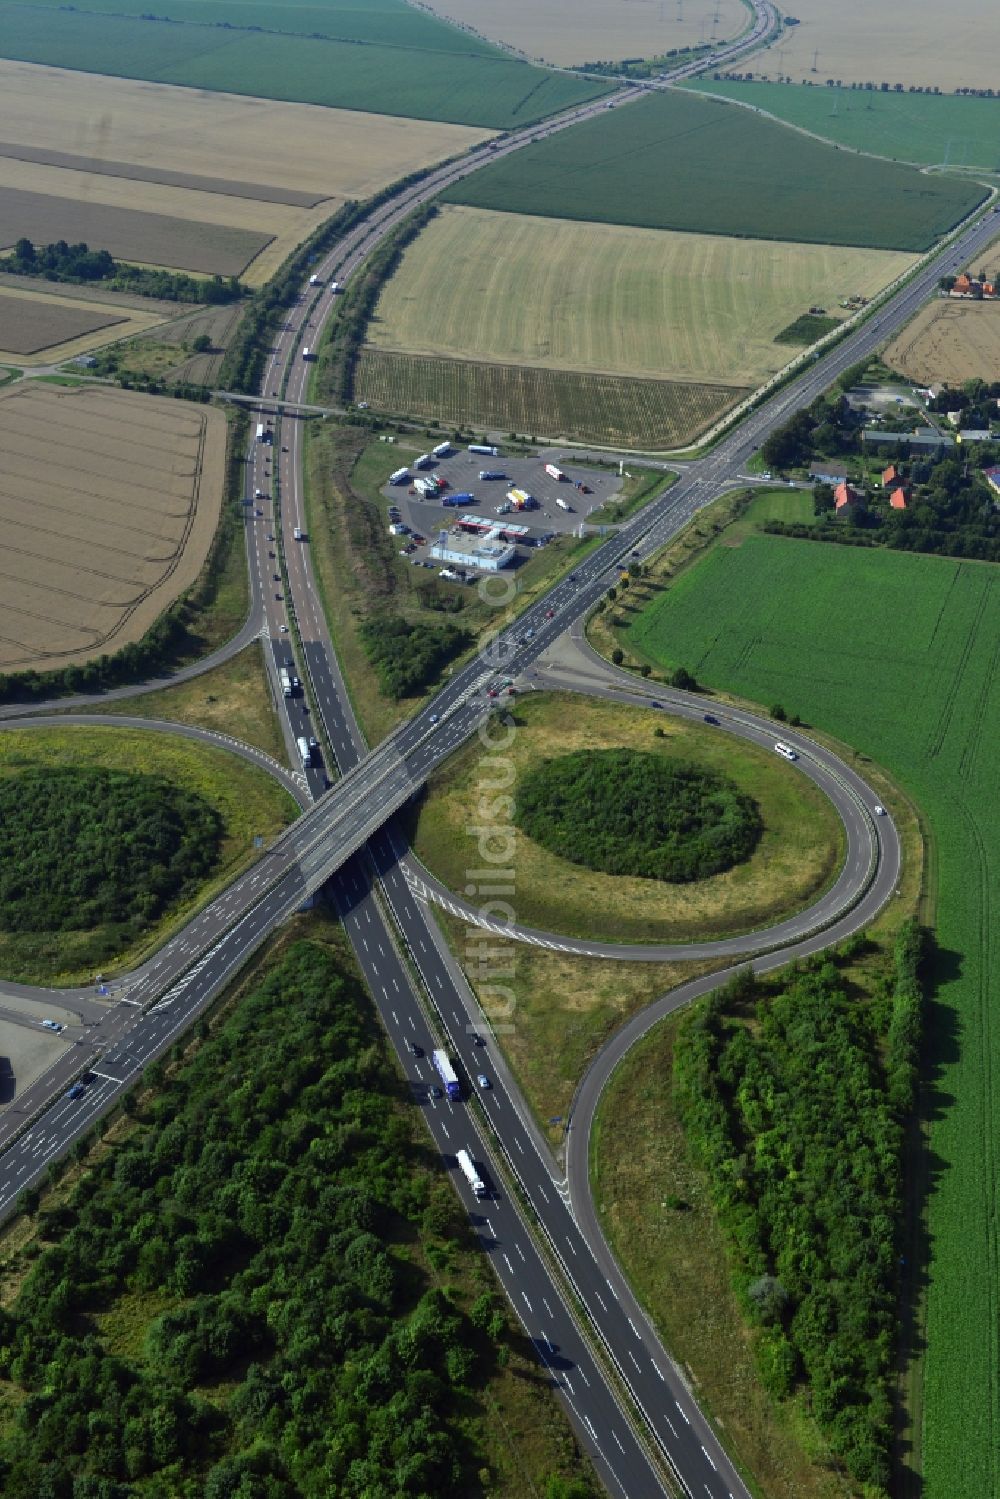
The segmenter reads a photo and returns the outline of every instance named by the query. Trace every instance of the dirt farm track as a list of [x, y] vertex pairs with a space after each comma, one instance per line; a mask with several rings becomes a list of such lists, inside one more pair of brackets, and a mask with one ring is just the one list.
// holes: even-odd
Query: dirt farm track
[[173, 598], [194, 582], [205, 560], [218, 521], [224, 476], [226, 425], [221, 411], [110, 388], [62, 387], [27, 382], [0, 392], [0, 507], [5, 541], [0, 553], [0, 671], [56, 669], [117, 650], [140, 637]]

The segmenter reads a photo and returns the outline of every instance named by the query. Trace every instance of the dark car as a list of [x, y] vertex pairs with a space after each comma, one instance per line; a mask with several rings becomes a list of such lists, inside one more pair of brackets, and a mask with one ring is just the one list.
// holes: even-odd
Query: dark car
[[69, 1089], [66, 1096], [70, 1099], [75, 1099], [81, 1096], [85, 1090], [82, 1082], [77, 1082]]
[[410, 1040], [407, 1044], [412, 1055], [417, 1058], [422, 1058], [424, 1055], [424, 1049], [418, 1044]]
[[714, 715], [706, 713], [704, 716], [704, 722], [711, 725], [719, 725], [719, 719]]

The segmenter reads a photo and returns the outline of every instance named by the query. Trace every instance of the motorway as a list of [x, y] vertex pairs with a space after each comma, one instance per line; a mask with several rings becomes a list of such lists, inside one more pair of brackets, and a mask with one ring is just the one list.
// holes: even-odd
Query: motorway
[[[600, 1089], [631, 1033], [626, 1029], [596, 1061], [577, 1094], [566, 1183], [562, 1178], [496, 1048], [476, 1044], [490, 1027], [400, 863], [406, 849], [391, 816], [456, 746], [491, 722], [492, 703], [483, 692], [497, 675], [554, 670], [540, 658], [581, 619], [631, 556], [650, 557], [740, 472], [760, 439], [907, 319], [954, 258], [974, 255], [994, 228], [972, 226], [871, 321], [749, 416], [736, 432], [609, 540], [448, 683], [436, 700], [369, 754], [354, 718], [312, 579], [308, 543], [294, 540], [294, 528], [307, 529], [302, 490], [302, 423], [286, 422], [272, 446], [254, 443], [247, 467], [247, 494], [266, 497], [245, 508], [255, 605], [247, 639], [263, 633], [273, 676], [296, 647], [310, 697], [277, 698], [290, 753], [301, 734], [316, 736], [340, 773], [332, 790], [333, 764], [310, 767], [304, 777], [314, 805], [248, 870], [122, 985], [100, 1018], [69, 1030], [70, 1047], [0, 1124], [0, 1214], [182, 1033], [271, 932], [322, 886], [329, 887], [397, 1054], [483, 1245], [608, 1489], [635, 1498], [665, 1491], [658, 1464], [664, 1461], [685, 1493], [720, 1499], [748, 1491], [631, 1293], [599, 1233], [586, 1180], [586, 1135]], [[856, 930], [891, 892], [899, 862], [890, 822], [876, 839], [868, 787], [843, 785], [852, 773], [800, 735], [797, 741], [813, 772], [829, 776], [836, 803], [854, 823], [859, 864], [843, 886], [842, 930]], [[303, 397], [308, 370], [298, 351], [313, 342], [332, 301], [321, 291], [292, 310], [271, 356], [263, 393]], [[426, 1053], [443, 1038], [465, 1075], [488, 1071], [495, 1086], [465, 1105], [432, 1098]], [[315, 267], [325, 280], [346, 281], [373, 245], [415, 202], [380, 210]], [[581, 1302], [590, 1336], [602, 1344], [643, 1419], [639, 1429], [605, 1373], [538, 1245], [534, 1229]], [[805, 912], [786, 927], [786, 947], [756, 964], [770, 967], [836, 939], [836, 923], [818, 934]], [[495, 1192], [485, 1205], [472, 1198], [453, 1161], [462, 1144], [484, 1165]], [[59, 1099], [18, 1136], [19, 1123], [86, 1068], [94, 1077], [79, 1100]], [[773, 735], [767, 721], [735, 713], [720, 731]], [[637, 684], [609, 673], [601, 691], [637, 695]], [[444, 185], [440, 177], [417, 185], [418, 200]], [[507, 1191], [509, 1176], [516, 1177], [528, 1207]], [[660, 1002], [668, 1008], [690, 996], [682, 990]], [[863, 828], [877, 865], [864, 857]], [[671, 694], [670, 711], [685, 711], [678, 695]], [[654, 1023], [655, 1005], [640, 1021]]]

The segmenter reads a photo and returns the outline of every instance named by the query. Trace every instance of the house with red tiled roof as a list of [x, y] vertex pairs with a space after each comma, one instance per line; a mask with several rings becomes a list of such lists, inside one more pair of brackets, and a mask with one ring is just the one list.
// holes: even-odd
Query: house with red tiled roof
[[963, 272], [956, 277], [951, 290], [951, 294], [955, 296], [969, 296], [972, 292], [972, 282], [969, 276]]
[[888, 488], [901, 482], [903, 477], [899, 469], [895, 465], [891, 464], [882, 472], [881, 481], [884, 488]]
[[889, 496], [889, 503], [891, 508], [895, 510], [907, 510], [908, 498], [907, 490], [903, 485], [893, 488]]
[[865, 497], [846, 481], [837, 485], [834, 491], [835, 512], [839, 514], [849, 513], [853, 509], [865, 509]]

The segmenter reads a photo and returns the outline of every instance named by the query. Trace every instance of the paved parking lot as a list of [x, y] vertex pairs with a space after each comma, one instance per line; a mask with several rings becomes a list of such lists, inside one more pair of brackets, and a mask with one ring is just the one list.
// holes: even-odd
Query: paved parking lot
[[[458, 507], [444, 506], [437, 500], [424, 500], [407, 484], [384, 487], [382, 493], [398, 506], [405, 522], [431, 540], [442, 527], [448, 527], [457, 515], [467, 512], [527, 527], [532, 542], [541, 536], [574, 533], [595, 509], [620, 492], [622, 481], [616, 473], [590, 469], [570, 463], [561, 466], [567, 477], [563, 482], [555, 480], [545, 473], [544, 461], [535, 457], [492, 457], [459, 449], [447, 457], [435, 461], [434, 467], [420, 471], [410, 466], [411, 475], [436, 473], [448, 483], [450, 493], [470, 493], [475, 499]], [[512, 485], [524, 489], [538, 500], [538, 508], [497, 516], [497, 510]], [[485, 470], [503, 472], [507, 479], [480, 481], [479, 473]], [[573, 508], [566, 510], [556, 504], [557, 496]], [[576, 487], [577, 483], [587, 487], [589, 494]]]
[[29, 1028], [11, 1020], [0, 1018], [0, 1113], [12, 1106], [29, 1085], [62, 1055], [72, 1044], [57, 1035]]

